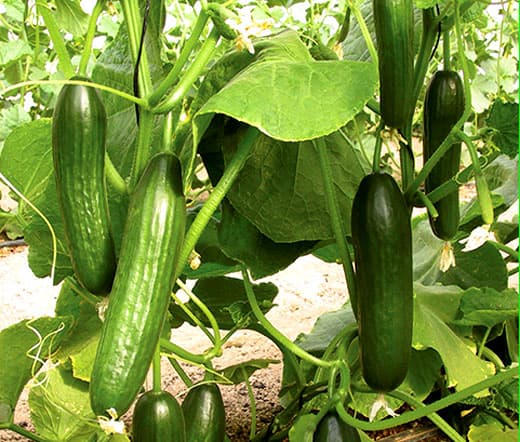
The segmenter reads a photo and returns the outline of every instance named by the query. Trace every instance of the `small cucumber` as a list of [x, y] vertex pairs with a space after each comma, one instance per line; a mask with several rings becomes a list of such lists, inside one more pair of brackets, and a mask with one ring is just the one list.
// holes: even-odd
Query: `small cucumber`
[[391, 391], [401, 384], [407, 373], [412, 340], [413, 310], [412, 246], [411, 228], [409, 210], [404, 197], [394, 179], [386, 173], [374, 173], [365, 177], [361, 182], [354, 198], [352, 212], [352, 240], [354, 248], [358, 297], [358, 315], [361, 361], [363, 377], [369, 386], [379, 392]]
[[[75, 275], [82, 286], [94, 294], [107, 294], [111, 287], [115, 271], [116, 263], [108, 205], [105, 178], [105, 155], [106, 115], [103, 103], [97, 89], [80, 85], [65, 85], [60, 92], [53, 115], [52, 132], [53, 159], [58, 201], [64, 225], [65, 237]], [[80, 77], [74, 77], [73, 80], [90, 80]]]
[[412, 101], [411, 92], [414, 76], [414, 17], [412, 0], [373, 0], [374, 21], [378, 55], [380, 87], [380, 106], [382, 118], [386, 125], [393, 128], [402, 128], [408, 119], [412, 118]]
[[177, 158], [170, 154], [158, 154], [150, 160], [131, 196], [126, 224], [123, 233], [120, 257], [98, 346], [91, 377], [90, 396], [93, 411], [101, 416], [113, 407], [120, 417], [130, 406], [143, 383], [155, 351], [165, 319], [171, 292], [176, 278], [174, 272], [184, 237], [186, 214], [181, 175], [181, 166]]
[[187, 427], [186, 430], [187, 438], [187, 442], [223, 442], [225, 438], [225, 431], [226, 421], [224, 403], [219, 388], [216, 384], [201, 384], [194, 387], [189, 391], [182, 404]]
[[[424, 126], [423, 149], [423, 157], [425, 162], [431, 157], [463, 114], [465, 104], [463, 83], [457, 72], [451, 71], [438, 71], [434, 75], [428, 87], [425, 98], [423, 121]], [[459, 224], [459, 196], [458, 191], [453, 191], [434, 204], [439, 215], [435, 218], [429, 217], [431, 228], [435, 235], [441, 239], [446, 240], [452, 239], [457, 232]], [[460, 166], [461, 150], [461, 142], [452, 143], [450, 148], [428, 175], [425, 182], [425, 190], [427, 194], [457, 174]]]
[[185, 421], [181, 407], [175, 398], [169, 393], [165, 391], [146, 391], [138, 400], [135, 407], [132, 420], [132, 442], [186, 442], [185, 427]]

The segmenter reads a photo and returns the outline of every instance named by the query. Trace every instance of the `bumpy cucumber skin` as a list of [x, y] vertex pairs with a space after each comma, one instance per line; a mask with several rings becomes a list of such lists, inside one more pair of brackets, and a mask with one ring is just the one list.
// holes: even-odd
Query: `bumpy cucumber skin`
[[386, 173], [374, 173], [367, 176], [361, 181], [353, 202], [352, 215], [352, 240], [354, 248], [358, 297], [358, 318], [362, 372], [365, 380], [370, 387], [379, 392], [388, 392], [399, 386], [407, 374], [412, 338], [413, 312], [412, 244], [409, 211], [405, 199], [394, 179]]
[[[108, 205], [104, 171], [105, 161], [106, 114], [100, 95], [94, 88], [78, 85], [65, 85], [59, 94], [53, 116], [52, 131], [53, 158], [58, 200], [64, 226], [66, 240], [74, 273], [81, 285], [94, 294], [103, 295], [110, 291], [115, 271], [116, 261]], [[89, 81], [85, 78], [75, 77], [72, 79]]]
[[360, 442], [360, 437], [358, 431], [353, 427], [343, 422], [335, 412], [328, 412], [319, 423], [313, 437], [313, 442]]
[[169, 393], [165, 391], [156, 392], [154, 391], [147, 391], [138, 400], [134, 410], [132, 422], [132, 442], [186, 442], [185, 427], [185, 421], [181, 407], [175, 398]]
[[373, 9], [379, 68], [380, 90], [380, 106], [382, 118], [386, 125], [393, 128], [402, 128], [412, 115], [411, 91], [414, 77], [413, 67], [414, 59], [414, 17], [412, 0], [373, 0]]
[[[465, 102], [463, 84], [457, 72], [451, 71], [437, 71], [430, 82], [425, 97], [423, 121], [424, 126], [423, 153], [424, 162], [428, 160], [442, 143], [451, 130], [463, 114]], [[444, 240], [450, 240], [454, 237], [458, 230], [460, 214], [459, 209], [459, 191], [454, 191], [434, 204], [438, 214], [437, 218], [429, 217], [432, 230], [437, 237]], [[456, 141], [435, 166], [427, 177], [425, 183], [425, 190], [427, 194], [457, 174], [460, 166], [461, 152], [461, 143]]]
[[113, 285], [91, 376], [90, 395], [92, 409], [98, 415], [102, 415], [112, 408], [120, 415], [127, 411], [142, 385], [151, 362], [165, 318], [171, 291], [175, 281], [174, 271], [183, 241], [186, 219], [185, 199], [183, 193], [180, 162], [172, 154], [159, 154], [151, 159], [131, 196], [127, 219], [123, 235], [119, 262]]
[[219, 389], [216, 384], [201, 384], [191, 389], [182, 403], [182, 407], [187, 425], [186, 428], [187, 442], [223, 442], [225, 438], [225, 410], [223, 400]]

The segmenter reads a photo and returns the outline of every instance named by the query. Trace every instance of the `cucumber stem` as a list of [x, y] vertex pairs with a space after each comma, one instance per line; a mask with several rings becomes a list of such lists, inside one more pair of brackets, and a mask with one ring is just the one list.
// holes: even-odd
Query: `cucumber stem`
[[250, 279], [248, 274], [247, 269], [243, 268], [242, 271], [243, 282], [249, 304], [255, 317], [259, 322], [267, 331], [271, 335], [282, 345], [297, 356], [313, 365], [319, 366], [327, 368], [332, 367], [334, 363], [320, 359], [307, 352], [290, 340], [275, 327], [270, 323], [261, 310], [257, 302]]
[[252, 387], [244, 367], [242, 365], [241, 370], [242, 375], [244, 378], [244, 382], [246, 386], [248, 394], [250, 405], [251, 421], [250, 436], [250, 440], [252, 440], [256, 433], [256, 422], [257, 418], [256, 401]]
[[110, 185], [110, 186], [114, 188], [117, 193], [121, 195], [128, 195], [128, 189], [125, 181], [119, 173], [112, 162], [107, 151], [105, 154], [105, 174], [107, 181]]
[[372, 164], [372, 172], [376, 173], [380, 171], [381, 152], [382, 148], [382, 138], [381, 134], [384, 127], [384, 123], [382, 119], [376, 131], [375, 137], [376, 137], [375, 147]]
[[183, 76], [164, 100], [163, 100], [153, 109], [154, 113], [166, 113], [172, 109], [183, 100], [190, 89], [206, 67], [214, 53], [219, 39], [219, 33], [215, 28], [205, 41], [196, 57], [187, 69]]
[[178, 262], [175, 274], [179, 275], [183, 272], [184, 267], [202, 232], [223, 199], [233, 184], [240, 171], [244, 165], [252, 149], [254, 143], [259, 133], [258, 129], [251, 126], [247, 130], [239, 144], [233, 157], [227, 166], [220, 180], [215, 187], [194, 220], [186, 234]]
[[[341, 401], [336, 404], [336, 410], [341, 419], [348, 424], [365, 431], [373, 431], [382, 430], [405, 424], [429, 415], [463, 400], [481, 391], [491, 387], [501, 382], [517, 376], [517, 367], [512, 367], [464, 389], [436, 401], [430, 404], [422, 406], [412, 411], [406, 412], [396, 417], [375, 422], [369, 422], [355, 418], [348, 413]], [[395, 393], [387, 393], [391, 396]]]
[[179, 363], [175, 358], [169, 355], [165, 355], [167, 356], [170, 363], [175, 371], [179, 376], [186, 386], [189, 388], [193, 386], [193, 382]]
[[140, 177], [150, 157], [150, 149], [155, 116], [154, 114], [147, 110], [142, 110], [140, 115], [137, 138], [137, 144], [135, 149], [131, 175], [129, 184], [130, 192], [132, 192]]
[[157, 393], [162, 392], [161, 379], [161, 363], [160, 344], [158, 344], [155, 351], [154, 356], [152, 363], [153, 371], [153, 391]]
[[151, 107], [156, 106], [167, 91], [176, 81], [199, 39], [204, 29], [209, 17], [205, 11], [201, 10], [193, 27], [192, 33], [184, 45], [172, 69], [165, 78], [156, 88], [149, 97], [148, 101]]
[[78, 70], [78, 74], [85, 76], [87, 75], [87, 69], [91, 54], [93, 40], [95, 36], [97, 21], [99, 17], [105, 6], [106, 0], [98, 0], [95, 5], [93, 9], [90, 17], [86, 35], [84, 47], [81, 57]]
[[432, 218], [436, 218], [439, 216], [438, 212], [433, 204], [426, 194], [420, 191], [417, 191], [417, 196], [427, 209], [429, 213]]
[[160, 338], [160, 345], [164, 350], [174, 354], [180, 359], [196, 365], [203, 365], [206, 363], [206, 359], [205, 355], [201, 355], [192, 353], [173, 343], [165, 339]]
[[443, 28], [442, 32], [443, 40], [443, 67], [445, 71], [449, 71], [451, 67], [450, 41], [450, 29]]
[[363, 16], [358, 6], [356, 1], [348, 0], [347, 5], [351, 10], [354, 15], [363, 36], [364, 40], [373, 62], [377, 69], [378, 64], [378, 60], [377, 51]]
[[518, 262], [519, 258], [519, 251], [515, 250], [508, 246], [498, 242], [489, 240], [487, 241], [500, 251], [507, 253], [507, 254], [517, 262]]
[[340, 213], [340, 208], [336, 193], [332, 174], [332, 170], [327, 151], [327, 146], [323, 138], [312, 139], [312, 142], [317, 151], [320, 165], [330, 219], [331, 224], [335, 240], [338, 248], [347, 285], [349, 297], [355, 316], [357, 316], [357, 297], [355, 277], [353, 266], [353, 261], [347, 245], [345, 230]]

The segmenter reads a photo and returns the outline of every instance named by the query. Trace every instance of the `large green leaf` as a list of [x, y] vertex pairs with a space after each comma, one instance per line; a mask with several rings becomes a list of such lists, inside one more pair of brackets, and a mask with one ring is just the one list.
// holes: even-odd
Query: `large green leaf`
[[29, 403], [31, 410], [31, 418], [36, 430], [41, 437], [57, 442], [77, 442], [90, 440], [94, 433], [100, 432], [100, 428], [91, 423], [96, 418], [91, 409], [87, 383], [73, 378], [71, 372], [61, 367], [56, 367], [40, 375], [38, 385], [32, 388], [29, 395]]
[[234, 384], [239, 384], [245, 381], [250, 378], [253, 373], [258, 370], [267, 368], [271, 364], [276, 364], [280, 362], [280, 361], [273, 359], [252, 359], [245, 362], [240, 363], [225, 367], [220, 372], [224, 378], [230, 381]]
[[[451, 316], [447, 308], [452, 312], [457, 306], [457, 296], [452, 291], [446, 292], [431, 292], [428, 287], [420, 287], [416, 285], [416, 294], [414, 306], [414, 320], [413, 347], [418, 350], [433, 349], [438, 353], [444, 365], [447, 375], [448, 385], [454, 387], [459, 390], [483, 380], [494, 373], [493, 365], [479, 358], [463, 339], [454, 332], [439, 315]], [[440, 315], [436, 310], [442, 309]]]
[[81, 37], [86, 33], [89, 20], [89, 16], [85, 13], [81, 7], [79, 0], [56, 0], [56, 7], [54, 14], [57, 23], [60, 28], [66, 30], [76, 37]]
[[518, 442], [518, 429], [506, 429], [497, 422], [478, 426], [472, 425], [468, 433], [468, 442]]
[[[229, 193], [228, 197], [234, 208], [252, 223], [265, 235], [276, 242], [290, 242], [328, 239], [333, 237], [317, 149], [311, 141], [288, 143], [274, 140], [260, 134], [255, 143], [252, 152]], [[338, 131], [322, 139], [331, 165], [335, 192], [339, 203], [341, 219], [348, 235], [350, 231], [350, 220], [351, 204], [360, 181], [365, 174], [364, 166], [355, 151]], [[224, 156], [226, 160], [234, 153], [231, 143], [225, 146]]]
[[68, 332], [72, 324], [72, 317], [44, 317], [33, 320], [25, 320], [0, 331], [0, 351], [3, 356], [0, 366], [0, 423], [5, 423], [11, 421], [14, 408], [25, 385], [41, 368], [42, 364], [59, 345]]
[[231, 258], [241, 262], [249, 268], [254, 279], [258, 279], [275, 273], [287, 267], [298, 257], [309, 252], [315, 243], [311, 241], [305, 241], [293, 243], [276, 243], [264, 235], [250, 222], [236, 211], [226, 199], [222, 205], [222, 218], [218, 226], [218, 239], [224, 253]]
[[504, 103], [498, 100], [493, 103], [486, 121], [487, 125], [496, 131], [493, 135], [493, 142], [499, 147], [502, 152], [512, 158], [513, 157], [518, 154], [518, 104], [512, 103]]
[[341, 128], [360, 111], [374, 92], [377, 81], [375, 69], [372, 64], [342, 61], [314, 61], [310, 59], [301, 60], [284, 57], [277, 57], [252, 64], [206, 102], [195, 117], [195, 132], [199, 124], [197, 120], [201, 118], [206, 119], [216, 113], [224, 114], [258, 128], [270, 137], [284, 141], [299, 141], [315, 138], [329, 134]]

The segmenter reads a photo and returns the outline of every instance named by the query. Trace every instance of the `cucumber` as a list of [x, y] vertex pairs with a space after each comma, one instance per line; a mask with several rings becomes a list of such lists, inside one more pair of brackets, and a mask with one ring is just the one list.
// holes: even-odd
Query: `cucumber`
[[[424, 126], [423, 147], [423, 157], [425, 162], [431, 157], [463, 114], [465, 102], [463, 84], [457, 72], [444, 70], [436, 72], [428, 86], [425, 98], [423, 121]], [[439, 216], [435, 218], [428, 216], [432, 230], [437, 237], [444, 240], [449, 240], [453, 238], [458, 230], [460, 216], [459, 211], [459, 192], [455, 190], [434, 204]], [[461, 142], [455, 142], [428, 175], [425, 182], [425, 190], [427, 194], [457, 174], [460, 166], [461, 152]]]
[[400, 385], [407, 374], [412, 338], [413, 313], [412, 242], [409, 210], [404, 197], [394, 179], [386, 173], [374, 173], [367, 176], [361, 181], [353, 202], [351, 227], [356, 269], [356, 279], [358, 294], [358, 315], [360, 355], [363, 376], [367, 384], [373, 389], [379, 392], [391, 391]]
[[175, 398], [169, 393], [165, 391], [146, 391], [138, 400], [135, 407], [132, 420], [132, 442], [186, 442], [185, 427], [185, 421], [181, 407]]
[[380, 104], [381, 116], [386, 125], [393, 128], [402, 128], [412, 116], [412, 96], [411, 92], [414, 79], [413, 65], [414, 61], [414, 16], [412, 0], [373, 0], [374, 25], [377, 44], [379, 77], [380, 81]]
[[112, 408], [120, 415], [129, 408], [143, 383], [159, 339], [176, 276], [174, 272], [184, 237], [186, 214], [181, 175], [181, 166], [177, 158], [170, 154], [159, 154], [150, 160], [130, 199], [127, 219], [123, 233], [120, 257], [98, 346], [91, 377], [90, 398], [93, 411], [98, 415], [102, 415]]
[[360, 437], [358, 431], [353, 427], [342, 421], [339, 417], [337, 413], [333, 411], [329, 411], [322, 419], [319, 423], [313, 437], [313, 442], [360, 442]]
[[[110, 220], [104, 171], [105, 161], [106, 114], [102, 100], [97, 90], [91, 87], [76, 85], [65, 85], [60, 92], [53, 115], [52, 126], [52, 140], [54, 169], [59, 207], [64, 225], [65, 237], [74, 273], [80, 284], [91, 293], [101, 295], [109, 292], [115, 272], [116, 262]], [[81, 77], [74, 77], [74, 80], [90, 81]]]
[[225, 438], [225, 410], [223, 400], [219, 388], [215, 383], [209, 384], [199, 384], [192, 388], [188, 393], [182, 404], [182, 407], [186, 422], [186, 428], [187, 442], [223, 442]]

